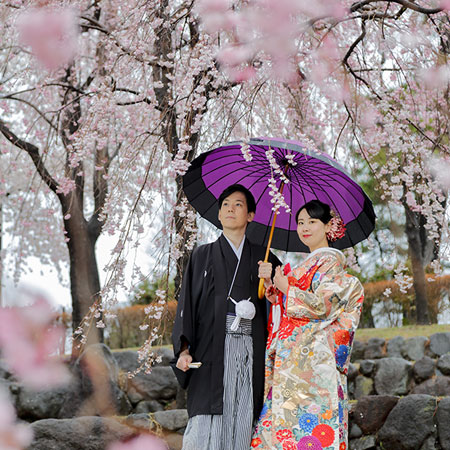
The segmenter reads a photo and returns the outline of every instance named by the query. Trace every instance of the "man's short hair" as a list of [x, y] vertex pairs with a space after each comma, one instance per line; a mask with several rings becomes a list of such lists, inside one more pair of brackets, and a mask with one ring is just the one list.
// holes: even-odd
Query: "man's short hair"
[[227, 187], [221, 194], [218, 199], [219, 209], [220, 209], [224, 200], [229, 196], [235, 192], [240, 192], [244, 194], [246, 198], [247, 208], [248, 213], [256, 212], [256, 203], [253, 194], [244, 186], [240, 184], [234, 184]]

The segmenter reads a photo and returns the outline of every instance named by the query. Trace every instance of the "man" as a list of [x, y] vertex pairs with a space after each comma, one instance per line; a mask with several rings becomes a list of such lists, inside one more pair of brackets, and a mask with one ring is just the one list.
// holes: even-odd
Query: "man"
[[[183, 388], [188, 388], [187, 401], [189, 420], [183, 440], [183, 450], [249, 450], [253, 423], [258, 417], [263, 403], [265, 347], [267, 336], [267, 308], [265, 299], [259, 300], [257, 294], [259, 281], [258, 274], [258, 262], [264, 259], [265, 248], [249, 243], [245, 236], [246, 227], [254, 218], [256, 207], [254, 197], [244, 186], [236, 184], [226, 188], [219, 198], [219, 220], [224, 231], [217, 241], [196, 248], [192, 254], [185, 272], [172, 336], [175, 356], [177, 360], [175, 372]], [[241, 319], [237, 330], [231, 326], [235, 318], [235, 302], [249, 299], [257, 311], [253, 319]], [[273, 267], [281, 264], [272, 253], [269, 259]], [[189, 368], [192, 362], [201, 362], [200, 368]]]

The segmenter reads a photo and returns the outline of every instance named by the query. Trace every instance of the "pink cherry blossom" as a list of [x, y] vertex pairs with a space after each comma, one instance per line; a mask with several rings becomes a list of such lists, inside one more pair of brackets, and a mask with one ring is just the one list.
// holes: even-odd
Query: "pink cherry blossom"
[[218, 57], [226, 66], [232, 67], [245, 62], [250, 62], [254, 55], [263, 53], [271, 60], [272, 74], [278, 79], [290, 82], [295, 78], [296, 71], [295, 64], [290, 63], [297, 50], [296, 40], [302, 40], [309, 27], [308, 22], [313, 22], [323, 19], [342, 19], [348, 11], [341, 0], [318, 0], [313, 2], [305, 0], [259, 0], [242, 4], [239, 8], [231, 10], [229, 1], [221, 0], [201, 0], [197, 9], [206, 29], [210, 33], [226, 30], [231, 33], [230, 43], [221, 48]]
[[227, 68], [226, 72], [231, 80], [235, 82], [240, 82], [247, 81], [253, 78], [256, 74], [256, 70], [252, 67], [245, 67], [243, 68]]
[[167, 445], [163, 441], [152, 435], [147, 434], [143, 434], [135, 438], [126, 442], [118, 442], [114, 443], [108, 447], [108, 450], [168, 450]]
[[24, 44], [30, 46], [34, 55], [37, 59], [47, 70], [51, 71], [63, 66], [70, 62], [75, 56], [77, 49], [78, 32], [77, 27], [77, 19], [73, 9], [64, 8], [49, 8], [31, 9], [22, 15], [19, 21], [19, 29], [21, 40]]
[[65, 365], [61, 362], [59, 352], [65, 337], [65, 332], [62, 327], [52, 326], [54, 314], [48, 301], [42, 297], [35, 296], [33, 304], [22, 307], [8, 307], [0, 308], [0, 343], [2, 356], [15, 375], [28, 387], [32, 389], [39, 389], [64, 384], [68, 382], [70, 378], [69, 372]]
[[[181, 190], [174, 177], [186, 171], [191, 157], [230, 140], [268, 135], [302, 140], [305, 134], [323, 151], [331, 154], [359, 179], [372, 176], [380, 197], [397, 212], [415, 200], [419, 212], [425, 216], [428, 238], [442, 242], [440, 260], [448, 259], [448, 225], [441, 199], [447, 194], [425, 165], [431, 154], [448, 154], [448, 87], [442, 43], [446, 43], [446, 12], [423, 14], [408, 7], [403, 15], [400, 4], [383, 0], [368, 3], [349, 0], [213, 0], [169, 2], [163, 10], [150, 6], [157, 3], [116, 0], [101, 1], [101, 15], [88, 0], [9, 0], [0, 2], [2, 49], [1, 120], [22, 139], [37, 147], [42, 165], [53, 180], [36, 172], [35, 160], [16, 144], [1, 141], [0, 167], [1, 189], [5, 193], [0, 199], [6, 232], [11, 238], [5, 249], [5, 274], [17, 281], [28, 269], [29, 256], [38, 256], [41, 262], [63, 268], [69, 262], [80, 261], [66, 243], [91, 240], [93, 228], [117, 237], [121, 243], [105, 268], [106, 275], [99, 286], [107, 325], [107, 308], [115, 305], [118, 291], [128, 292], [150, 272], [139, 268], [132, 254], [148, 245], [152, 260], [151, 274], [173, 276], [176, 270], [174, 260], [186, 254], [195, 242], [196, 221], [187, 210], [179, 221]], [[77, 63], [68, 67], [64, 75], [36, 69], [29, 47], [17, 46], [17, 18], [32, 4], [45, 14], [58, 4], [69, 4], [76, 8], [80, 27]], [[395, 252], [405, 241], [380, 232], [377, 238], [385, 248], [382, 264], [393, 270], [406, 252]], [[75, 216], [91, 223], [97, 213], [102, 226], [87, 229], [90, 235], [73, 224]], [[447, 6], [449, 1], [419, 2], [423, 7]], [[150, 349], [156, 333], [152, 329], [143, 350]], [[74, 124], [68, 118], [79, 107], [80, 115]], [[355, 253], [350, 253], [351, 266], [357, 270]], [[201, 239], [209, 240], [211, 236], [200, 228]], [[95, 254], [91, 260], [81, 262], [94, 268]], [[71, 216], [65, 225], [62, 218], [70, 212]], [[145, 228], [148, 241], [139, 233]], [[86, 298], [96, 298], [97, 290]], [[183, 223], [182, 230], [173, 224]]]
[[33, 433], [31, 427], [26, 424], [16, 423], [16, 413], [14, 407], [11, 402], [8, 394], [2, 386], [0, 386], [0, 449], [5, 450], [21, 450], [29, 446], [32, 440]]
[[197, 12], [201, 14], [218, 13], [225, 13], [230, 8], [231, 4], [231, 0], [198, 0], [197, 5], [196, 3]]
[[425, 69], [421, 69], [418, 73], [419, 78], [423, 81], [425, 88], [430, 89], [435, 89], [441, 87], [450, 81], [450, 66], [446, 65], [441, 65], [443, 66], [439, 66]]
[[428, 165], [431, 172], [434, 176], [439, 184], [445, 189], [450, 189], [450, 158], [437, 158], [435, 157], [430, 159]]

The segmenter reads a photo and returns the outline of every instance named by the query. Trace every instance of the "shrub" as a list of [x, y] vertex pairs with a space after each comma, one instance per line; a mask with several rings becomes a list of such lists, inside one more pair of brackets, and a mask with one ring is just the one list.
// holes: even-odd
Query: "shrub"
[[[140, 347], [148, 337], [150, 329], [157, 328], [160, 336], [159, 340], [154, 344], [158, 345], [171, 344], [171, 335], [176, 312], [177, 301], [171, 300], [166, 303], [160, 319], [148, 319], [145, 310], [149, 305], [134, 305], [116, 309], [114, 312], [117, 317], [108, 326], [105, 334], [105, 343], [111, 348], [117, 348]], [[139, 327], [143, 325], [150, 325], [147, 329], [143, 330]]]
[[[380, 305], [382, 314], [385, 315], [391, 326], [398, 326], [393, 317], [401, 313], [403, 316], [403, 321], [414, 318], [414, 312], [415, 306], [414, 301], [415, 295], [413, 287], [410, 287], [406, 293], [402, 293], [395, 280], [383, 280], [364, 284], [365, 297], [361, 322], [361, 327], [373, 327], [372, 307], [376, 304]], [[436, 323], [438, 315], [442, 313], [449, 308], [450, 275], [440, 276], [436, 276], [428, 273], [427, 278], [428, 310], [430, 318], [432, 323]], [[386, 288], [390, 290], [389, 296], [384, 295]]]

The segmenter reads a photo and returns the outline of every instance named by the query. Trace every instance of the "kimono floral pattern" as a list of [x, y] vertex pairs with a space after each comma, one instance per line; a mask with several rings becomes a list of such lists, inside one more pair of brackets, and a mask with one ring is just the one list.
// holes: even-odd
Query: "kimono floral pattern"
[[270, 333], [267, 346], [265, 376], [265, 400], [252, 441], [252, 448], [258, 449], [301, 450], [317, 450], [324, 449], [347, 450], [348, 418], [347, 383], [346, 378], [354, 333], [358, 324], [363, 300], [363, 288], [358, 279], [344, 272], [345, 258], [341, 251], [333, 249], [320, 249], [309, 256], [305, 262], [288, 274], [289, 287], [286, 296], [279, 295], [277, 302], [282, 307], [282, 317], [278, 331]]

